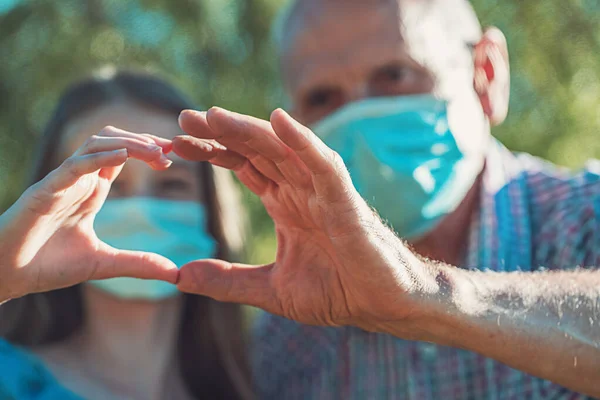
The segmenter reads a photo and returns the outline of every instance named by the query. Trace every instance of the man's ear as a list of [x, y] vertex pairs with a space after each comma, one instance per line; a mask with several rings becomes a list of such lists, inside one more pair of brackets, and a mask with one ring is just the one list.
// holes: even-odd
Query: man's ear
[[481, 102], [482, 107], [492, 126], [501, 124], [507, 117], [510, 93], [510, 78], [509, 59], [506, 40], [502, 32], [494, 27], [486, 29], [479, 43], [475, 46], [474, 87], [477, 94]]

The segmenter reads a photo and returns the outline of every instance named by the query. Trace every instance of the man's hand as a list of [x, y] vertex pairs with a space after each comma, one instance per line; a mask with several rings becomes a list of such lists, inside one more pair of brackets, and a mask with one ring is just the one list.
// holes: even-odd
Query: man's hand
[[[274, 111], [269, 122], [212, 107], [209, 112], [184, 111], [180, 117], [180, 126], [189, 136], [174, 138], [173, 145], [175, 153], [190, 160], [208, 160], [215, 165], [233, 170], [241, 181], [260, 197], [275, 225], [278, 245], [276, 259], [272, 264], [261, 266], [243, 265], [214, 260], [197, 261], [184, 266], [180, 271], [179, 287], [182, 291], [206, 295], [222, 301], [247, 303], [304, 323], [322, 325], [354, 325], [375, 331], [374, 321], [405, 321], [408, 337], [420, 311], [438, 288], [433, 272], [412, 255], [388, 228], [384, 226], [355, 190], [345, 166], [338, 155], [326, 146], [309, 130], [295, 121], [282, 110]], [[215, 141], [224, 146], [215, 152]]]
[[419, 259], [382, 223], [355, 191], [347, 171], [337, 154], [328, 148], [311, 132], [280, 110], [275, 111], [268, 122], [214, 108], [207, 113], [184, 111], [179, 124], [188, 135], [173, 140], [174, 151], [189, 160], [205, 160], [234, 171], [242, 182], [259, 196], [275, 223], [278, 247], [275, 263], [264, 266], [239, 265], [215, 260], [195, 261], [180, 270], [179, 288], [183, 291], [206, 295], [220, 300], [250, 304], [304, 323], [324, 325], [353, 325], [368, 330], [387, 333], [405, 339], [424, 340], [474, 351], [534, 375], [550, 380], [577, 391], [600, 396], [600, 331], [599, 327], [600, 271], [566, 271], [558, 273], [500, 273], [470, 271]]
[[109, 192], [112, 182], [116, 179], [128, 157], [143, 160], [153, 168], [160, 170], [168, 168], [170, 162], [165, 155], [171, 148], [171, 141], [153, 136], [131, 133], [107, 126], [101, 133], [92, 137], [59, 167], [42, 180], [29, 188], [13, 206], [0, 216], [0, 302], [32, 293], [48, 291], [73, 285], [91, 279], [101, 279], [122, 276], [150, 279], [159, 279], [175, 283], [179, 272], [172, 262], [159, 255], [114, 249], [98, 239], [93, 230], [93, 221]]

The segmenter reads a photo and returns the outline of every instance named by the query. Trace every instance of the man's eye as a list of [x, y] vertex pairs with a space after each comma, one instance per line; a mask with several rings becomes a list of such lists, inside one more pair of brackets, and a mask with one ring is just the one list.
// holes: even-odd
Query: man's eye
[[418, 71], [408, 66], [396, 65], [388, 65], [376, 70], [371, 77], [370, 82], [370, 92], [371, 96], [396, 96], [420, 93], [426, 93], [429, 89], [430, 83], [426, 76], [421, 75]]
[[387, 82], [398, 82], [403, 80], [406, 76], [408, 72], [407, 68], [399, 66], [387, 66], [380, 69], [376, 74], [375, 79]]
[[309, 107], [313, 108], [324, 107], [334, 104], [338, 101], [340, 96], [338, 91], [334, 89], [319, 89], [311, 92], [306, 96], [305, 104]]

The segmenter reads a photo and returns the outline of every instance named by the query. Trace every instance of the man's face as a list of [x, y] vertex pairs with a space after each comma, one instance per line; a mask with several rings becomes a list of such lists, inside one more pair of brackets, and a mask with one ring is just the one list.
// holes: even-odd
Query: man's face
[[293, 113], [303, 124], [312, 125], [346, 104], [366, 98], [431, 93], [448, 102], [450, 123], [457, 136], [464, 136], [464, 140], [457, 139], [468, 147], [480, 145], [472, 143], [474, 131], [485, 131], [487, 124], [480, 100], [474, 89], [474, 62], [473, 47], [480, 38], [479, 23], [475, 20], [458, 21], [455, 27], [447, 26], [453, 18], [440, 18], [439, 11], [431, 9], [429, 2], [416, 0], [344, 1], [304, 0], [287, 24], [282, 63], [284, 83], [293, 103]]

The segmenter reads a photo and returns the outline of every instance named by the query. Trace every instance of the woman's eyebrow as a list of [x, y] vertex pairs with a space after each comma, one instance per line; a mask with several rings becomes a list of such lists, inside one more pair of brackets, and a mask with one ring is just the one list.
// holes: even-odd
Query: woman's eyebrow
[[181, 168], [186, 167], [192, 167], [197, 166], [198, 162], [186, 160], [178, 156], [173, 153], [170, 153], [167, 157], [174, 162], [173, 163], [171, 167], [177, 167]]

